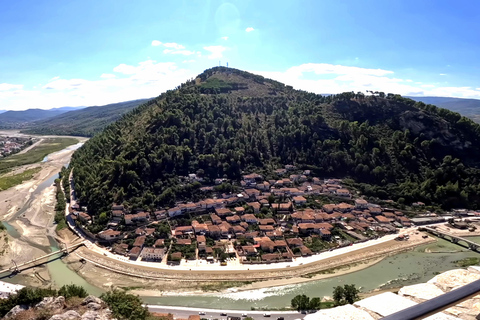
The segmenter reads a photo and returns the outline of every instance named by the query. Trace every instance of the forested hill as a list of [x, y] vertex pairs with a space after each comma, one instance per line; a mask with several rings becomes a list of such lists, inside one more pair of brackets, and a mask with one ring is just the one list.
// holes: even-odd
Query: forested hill
[[416, 201], [439, 204], [446, 208], [455, 207], [467, 207], [478, 208], [480, 204], [480, 127], [472, 121], [453, 112], [391, 94], [371, 96], [353, 93], [325, 96], [295, 90], [278, 82], [235, 69], [218, 67], [208, 70], [174, 90], [165, 93], [129, 113], [90, 140], [74, 154], [72, 161], [78, 195], [92, 213], [97, 214], [108, 209], [112, 202], [125, 203], [131, 207], [150, 209], [172, 206], [175, 201], [197, 197], [199, 184], [190, 184], [178, 178], [195, 172], [209, 182], [221, 176], [237, 180], [243, 171], [250, 172], [254, 170], [272, 178], [272, 170], [289, 163], [313, 170], [317, 176], [332, 177], [350, 177], [360, 183], [361, 190], [366, 194], [407, 204]]
[[89, 107], [78, 110], [67, 112], [54, 117], [30, 123], [22, 132], [32, 134], [63, 135], [85, 136], [89, 137], [99, 132], [106, 126], [119, 119], [123, 115], [138, 106], [149, 100], [147, 99], [135, 100], [101, 106], [97, 106]]

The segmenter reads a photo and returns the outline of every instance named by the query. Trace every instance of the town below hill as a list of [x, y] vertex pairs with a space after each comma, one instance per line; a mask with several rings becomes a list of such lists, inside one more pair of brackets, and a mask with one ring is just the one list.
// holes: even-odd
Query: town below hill
[[35, 139], [28, 137], [12, 137], [8, 136], [0, 135], [0, 158], [8, 156], [19, 152], [23, 149], [31, 145], [35, 142]]
[[[357, 197], [338, 179], [322, 179], [312, 176], [309, 170], [298, 170], [293, 164], [274, 171], [279, 179], [265, 180], [259, 173], [244, 174], [239, 186], [234, 186], [226, 179], [217, 179], [214, 185], [204, 185], [201, 189], [206, 198], [197, 202], [177, 203], [174, 207], [149, 211], [139, 210], [115, 203], [109, 213], [102, 213], [97, 219], [90, 216], [87, 209], [72, 196], [70, 215], [87, 235], [111, 249], [115, 253], [136, 260], [175, 265], [184, 260], [203, 260], [207, 262], [226, 264], [228, 260], [244, 264], [261, 264], [275, 262], [288, 262], [297, 257], [307, 256], [380, 237], [386, 234], [397, 233], [399, 229], [412, 226], [411, 221], [402, 211], [384, 208]], [[194, 173], [181, 179], [203, 183], [202, 179]]]

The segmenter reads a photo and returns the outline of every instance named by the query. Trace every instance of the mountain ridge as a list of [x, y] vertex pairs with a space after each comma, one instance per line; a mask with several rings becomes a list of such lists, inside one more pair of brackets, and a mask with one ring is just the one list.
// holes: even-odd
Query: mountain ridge
[[47, 119], [42, 119], [30, 122], [21, 132], [31, 134], [64, 135], [87, 136], [89, 137], [101, 131], [104, 127], [118, 119], [124, 114], [141, 104], [149, 100], [148, 98], [128, 101], [100, 106], [85, 107], [79, 110], [75, 110], [63, 113]]
[[475, 121], [475, 122], [480, 123], [480, 100], [478, 99], [459, 98], [451, 97], [436, 97], [432, 96], [418, 97], [410, 97], [410, 96], [406, 97], [416, 101], [420, 101], [425, 103], [435, 105], [439, 107], [448, 109], [454, 112], [458, 112], [464, 116], [468, 117]]
[[49, 118], [54, 117], [63, 113], [67, 112], [81, 108], [82, 107], [62, 107], [60, 108], [44, 109], [40, 109], [36, 108], [19, 111], [15, 111], [9, 110], [0, 113], [0, 127], [9, 129], [13, 128], [17, 129], [25, 126], [29, 123], [35, 121]]

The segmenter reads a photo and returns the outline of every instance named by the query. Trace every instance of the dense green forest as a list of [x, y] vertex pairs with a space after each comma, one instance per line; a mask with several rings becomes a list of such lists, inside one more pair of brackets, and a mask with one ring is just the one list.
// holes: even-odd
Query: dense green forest
[[22, 132], [32, 134], [63, 135], [83, 136], [90, 137], [99, 132], [105, 127], [115, 121], [121, 118], [122, 115], [127, 113], [144, 102], [148, 101], [148, 99], [135, 100], [101, 106], [96, 106], [84, 108], [60, 114], [50, 118], [33, 122], [27, 124]]
[[480, 126], [456, 113], [392, 94], [365, 95], [351, 92], [336, 95], [326, 96], [295, 90], [278, 82], [236, 69], [217, 67], [208, 70], [174, 90], [169, 91], [133, 110], [90, 140], [74, 154], [72, 160], [77, 194], [94, 215], [107, 211], [112, 202], [124, 202], [131, 207], [151, 209], [173, 205], [175, 201], [198, 197], [199, 183], [189, 183], [178, 178], [195, 172], [207, 181], [220, 177], [239, 179], [242, 172], [258, 171], [269, 177], [274, 169], [287, 164], [296, 164], [299, 168], [310, 169], [319, 177], [351, 177], [364, 194], [407, 204], [417, 201], [439, 205], [444, 208], [461, 207], [478, 208], [480, 204]]

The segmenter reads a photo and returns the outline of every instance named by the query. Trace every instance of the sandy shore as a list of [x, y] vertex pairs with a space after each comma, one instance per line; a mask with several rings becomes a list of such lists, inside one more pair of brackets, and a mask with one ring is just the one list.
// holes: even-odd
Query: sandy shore
[[[39, 172], [35, 174], [33, 178], [7, 190], [0, 191], [0, 220], [8, 223], [18, 231], [19, 236], [13, 237], [4, 232], [0, 236], [4, 242], [0, 257], [0, 268], [13, 266], [13, 261], [18, 264], [46, 254], [49, 249], [49, 243], [47, 235], [55, 235], [53, 220], [54, 216], [55, 188], [53, 184], [49, 185], [41, 192], [36, 191], [39, 185], [59, 172], [62, 166], [68, 163], [73, 152], [72, 150], [66, 150], [49, 155], [49, 161], [17, 167], [13, 172], [20, 172], [32, 168], [40, 168]], [[46, 267], [40, 266], [23, 272], [15, 277], [16, 281], [24, 285], [41, 286], [50, 286], [50, 276]], [[84, 142], [87, 138], [77, 138]], [[6, 134], [13, 135], [10, 130]]]

